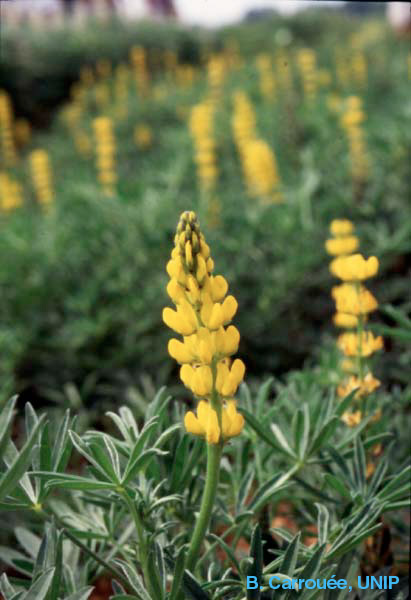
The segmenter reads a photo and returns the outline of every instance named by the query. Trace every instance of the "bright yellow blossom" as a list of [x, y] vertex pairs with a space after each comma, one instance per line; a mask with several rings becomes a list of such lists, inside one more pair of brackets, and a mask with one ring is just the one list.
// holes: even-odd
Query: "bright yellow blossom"
[[339, 347], [345, 355], [351, 357], [356, 356], [367, 357], [374, 353], [374, 352], [383, 348], [383, 340], [381, 336], [374, 337], [373, 333], [368, 331], [363, 331], [361, 335], [357, 333], [346, 332], [340, 335], [337, 342]]
[[342, 237], [337, 237], [334, 239], [330, 239], [326, 240], [326, 249], [329, 255], [341, 255], [350, 254], [358, 249], [359, 243], [358, 238], [354, 236], [346, 236]]
[[359, 410], [352, 412], [346, 412], [342, 415], [341, 419], [350, 427], [354, 427], [360, 424], [362, 417], [362, 412]]
[[330, 263], [330, 272], [343, 281], [362, 281], [374, 276], [378, 272], [379, 264], [378, 260], [374, 255], [366, 259], [360, 254], [355, 254], [337, 258]]
[[357, 327], [358, 323], [358, 319], [356, 315], [341, 312], [337, 312], [333, 317], [333, 321], [335, 325], [339, 327], [350, 328]]
[[356, 389], [357, 391], [355, 395], [356, 398], [360, 398], [366, 396], [370, 394], [381, 385], [381, 382], [373, 376], [370, 371], [363, 379], [361, 379], [355, 376], [351, 376], [345, 384], [341, 384], [338, 388], [337, 392], [340, 397], [344, 397]]
[[221, 433], [224, 440], [236, 436], [240, 434], [244, 425], [244, 418], [236, 409], [236, 404], [234, 400], [230, 400], [222, 410], [222, 426], [220, 427], [216, 411], [212, 408], [208, 402], [203, 400], [199, 402], [197, 410], [197, 417], [191, 410], [185, 415], [184, 422], [187, 431], [195, 435], [204, 436], [208, 443], [213, 444], [218, 443]]
[[365, 315], [376, 310], [379, 307], [376, 299], [371, 292], [361, 285], [356, 285], [349, 283], [345, 283], [338, 286], [334, 286], [332, 289], [332, 296], [336, 303], [337, 312], [346, 313], [352, 315]]
[[186, 430], [194, 434], [204, 436], [209, 444], [216, 444], [225, 439], [237, 435], [241, 432], [244, 422], [243, 417], [237, 412], [233, 398], [244, 376], [245, 370], [244, 362], [237, 358], [231, 363], [230, 356], [237, 352], [240, 337], [237, 329], [230, 323], [237, 310], [237, 301], [233, 296], [227, 295], [228, 285], [226, 281], [221, 275], [213, 276], [214, 263], [210, 255], [210, 250], [200, 229], [194, 212], [185, 211], [181, 217], [175, 238], [175, 245], [166, 268], [170, 278], [166, 291], [176, 306], [176, 310], [167, 307], [163, 311], [163, 320], [172, 329], [183, 337], [183, 341], [174, 338], [169, 341], [168, 350], [171, 356], [182, 365], [180, 371], [181, 380], [200, 400], [196, 417], [193, 412], [186, 413], [185, 422]]

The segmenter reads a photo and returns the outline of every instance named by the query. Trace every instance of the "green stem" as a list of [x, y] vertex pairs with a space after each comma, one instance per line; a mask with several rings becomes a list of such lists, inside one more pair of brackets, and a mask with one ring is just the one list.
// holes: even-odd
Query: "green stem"
[[219, 479], [220, 462], [222, 451], [222, 444], [207, 444], [207, 467], [206, 482], [202, 499], [199, 516], [196, 523], [188, 553], [186, 563], [186, 568], [192, 572], [197, 560], [201, 545], [204, 539], [209, 524], [214, 503]]

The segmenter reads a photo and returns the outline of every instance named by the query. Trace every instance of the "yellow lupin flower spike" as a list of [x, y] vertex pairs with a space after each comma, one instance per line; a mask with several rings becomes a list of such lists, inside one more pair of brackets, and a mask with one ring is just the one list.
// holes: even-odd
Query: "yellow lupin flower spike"
[[181, 216], [177, 229], [174, 248], [167, 269], [170, 279], [167, 288], [168, 295], [176, 306], [176, 310], [167, 307], [163, 311], [163, 320], [172, 329], [183, 336], [183, 341], [171, 339], [168, 346], [169, 354], [181, 364], [180, 375], [182, 381], [200, 400], [197, 411], [197, 416], [192, 412], [187, 413], [184, 423], [188, 432], [205, 437], [209, 444], [217, 444], [223, 440], [240, 434], [244, 424], [244, 419], [236, 410], [234, 396], [244, 376], [245, 367], [241, 359], [236, 359], [231, 365], [229, 357], [237, 351], [240, 337], [237, 329], [230, 323], [237, 309], [237, 302], [233, 296], [227, 296], [228, 284], [221, 275], [212, 276], [214, 264], [210, 254], [210, 250], [200, 229], [195, 213], [187, 210]]

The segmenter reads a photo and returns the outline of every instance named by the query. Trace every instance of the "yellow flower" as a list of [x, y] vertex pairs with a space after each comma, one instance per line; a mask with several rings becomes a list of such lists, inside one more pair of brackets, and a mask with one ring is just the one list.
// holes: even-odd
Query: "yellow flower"
[[379, 264], [378, 260], [374, 255], [367, 259], [366, 259], [360, 254], [354, 254], [350, 256], [336, 258], [331, 262], [330, 269], [331, 273], [344, 281], [362, 281], [375, 275], [378, 271]]
[[357, 237], [353, 236], [346, 236], [342, 237], [337, 237], [334, 239], [330, 239], [326, 240], [325, 246], [328, 254], [333, 255], [341, 255], [350, 254], [359, 248], [359, 241]]
[[381, 336], [374, 337], [373, 332], [363, 331], [361, 337], [356, 333], [347, 332], [340, 335], [337, 342], [339, 347], [346, 356], [359, 356], [366, 357], [383, 348], [383, 340]]
[[244, 151], [244, 167], [247, 180], [251, 194], [264, 197], [268, 200], [275, 202], [282, 202], [281, 194], [277, 193], [280, 185], [280, 179], [278, 173], [276, 159], [273, 151], [265, 141], [260, 139], [255, 139], [245, 144]]
[[358, 323], [358, 319], [357, 316], [350, 314], [339, 312], [338, 312], [334, 315], [333, 320], [335, 325], [339, 327], [350, 328], [357, 327]]
[[181, 217], [175, 238], [175, 245], [166, 269], [170, 277], [166, 292], [176, 306], [176, 311], [168, 307], [163, 310], [163, 320], [172, 329], [183, 337], [183, 341], [171, 339], [168, 345], [169, 354], [182, 365], [180, 375], [182, 382], [201, 400], [198, 407], [197, 417], [191, 412], [186, 415], [185, 422], [187, 431], [205, 437], [208, 443], [217, 443], [223, 439], [239, 434], [243, 426], [243, 417], [237, 413], [231, 400], [244, 376], [245, 370], [244, 363], [238, 358], [231, 363], [229, 357], [237, 352], [240, 336], [238, 330], [230, 323], [237, 310], [237, 301], [233, 296], [227, 295], [228, 284], [222, 275], [212, 275], [214, 264], [210, 254], [210, 250], [200, 229], [194, 212], [185, 211]]
[[152, 130], [147, 126], [142, 124], [136, 126], [134, 133], [134, 138], [136, 145], [140, 148], [145, 148], [149, 147], [152, 143], [153, 139]]
[[377, 309], [378, 305], [376, 298], [372, 294], [372, 293], [363, 286], [357, 286], [349, 283], [345, 283], [338, 286], [334, 286], [332, 289], [332, 296], [336, 303], [337, 312], [342, 313], [346, 313], [352, 315], [364, 315]]
[[362, 418], [362, 414], [360, 410], [353, 412], [348, 412], [348, 411], [343, 414], [341, 418], [343, 422], [344, 422], [350, 427], [354, 427], [360, 424]]
[[29, 159], [30, 161], [31, 175], [37, 198], [40, 204], [47, 206], [51, 204], [53, 200], [53, 191], [51, 173], [50, 163], [48, 155], [45, 150], [38, 149], [31, 152]]
[[219, 442], [220, 436], [222, 432], [223, 439], [234, 437], [240, 434], [244, 425], [244, 418], [236, 409], [236, 404], [234, 400], [229, 400], [222, 410], [222, 426], [220, 427], [216, 411], [212, 408], [208, 402], [203, 400], [199, 402], [197, 410], [197, 417], [191, 410], [186, 414], [184, 420], [185, 426], [187, 431], [195, 435], [203, 436], [209, 444], [215, 444]]
[[381, 382], [377, 379], [373, 377], [372, 373], [369, 372], [362, 380], [355, 376], [351, 376], [346, 384], [339, 385], [337, 392], [340, 397], [345, 397], [354, 390], [357, 389], [355, 396], [355, 398], [360, 398], [366, 396], [370, 394], [381, 385]]

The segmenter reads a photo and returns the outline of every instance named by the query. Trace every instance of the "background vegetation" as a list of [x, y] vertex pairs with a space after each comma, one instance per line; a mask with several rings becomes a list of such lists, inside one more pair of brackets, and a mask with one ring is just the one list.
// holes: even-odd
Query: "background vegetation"
[[[161, 319], [162, 308], [168, 304], [166, 267], [180, 211], [195, 209], [213, 252], [217, 272], [224, 275], [240, 305], [235, 323], [242, 335], [239, 355], [246, 363], [248, 387], [243, 386], [239, 405], [248, 412], [246, 433], [228, 448], [212, 532], [228, 531], [229, 548], [210, 537], [194, 582], [185, 582], [187, 598], [243, 598], [241, 584], [222, 585], [224, 578], [239, 582], [264, 564], [267, 572], [341, 574], [354, 580], [357, 572], [375, 574], [393, 564], [400, 577], [406, 574], [407, 529], [405, 520], [411, 379], [410, 286], [411, 234], [409, 149], [411, 140], [409, 88], [410, 66], [407, 40], [397, 39], [382, 21], [358, 21], [318, 12], [230, 28], [212, 33], [154, 24], [126, 25], [118, 22], [50, 33], [4, 29], [0, 85], [10, 93], [18, 117], [25, 116], [37, 125], [29, 141], [18, 149], [19, 159], [6, 173], [23, 186], [23, 205], [1, 214], [0, 259], [0, 378], [3, 410], [0, 431], [8, 445], [12, 406], [6, 399], [18, 392], [18, 409], [28, 400], [40, 414], [46, 408], [49, 428], [26, 406], [25, 430], [19, 417], [12, 430], [22, 457], [19, 463], [9, 445], [2, 466], [18, 465], [0, 486], [1, 509], [9, 509], [3, 535], [13, 548], [0, 551], [0, 557], [13, 571], [1, 589], [5, 598], [87, 598], [91, 590], [82, 589], [106, 572], [124, 586], [113, 589], [118, 598], [148, 598], [130, 570], [137, 558], [126, 500], [118, 491], [119, 475], [113, 465], [128, 469], [125, 487], [130, 497], [137, 495], [160, 592], [157, 598], [170, 598], [170, 576], [178, 576], [179, 554], [200, 498], [204, 468], [202, 445], [169, 424], [179, 424], [188, 395], [177, 383], [177, 368], [167, 354], [168, 332]], [[378, 256], [381, 270], [370, 285], [381, 306], [370, 326], [385, 336], [385, 349], [375, 361], [375, 373], [383, 384], [372, 405], [382, 409], [382, 419], [349, 429], [339, 420], [344, 408], [333, 394], [340, 375], [330, 290], [333, 284], [324, 247], [331, 219], [350, 218], [355, 224], [362, 254]], [[248, 94], [256, 113], [258, 134], [270, 144], [277, 158], [285, 202], [274, 206], [249, 197], [232, 135], [233, 93], [240, 89]], [[190, 109], [208, 94], [207, 59], [217, 51], [237, 60], [225, 74], [214, 125], [219, 176], [215, 192], [220, 209], [217, 221], [210, 217], [208, 197], [200, 192], [188, 122]], [[364, 185], [353, 187], [348, 144], [332, 101], [360, 94], [366, 118], [364, 128], [370, 160], [370, 175]], [[106, 196], [97, 181], [92, 120], [103, 114], [114, 120], [117, 184], [115, 195]], [[292, 90], [269, 101], [261, 94], [255, 56], [264, 52], [274, 57], [285, 52], [292, 79]], [[102, 59], [110, 59], [114, 73], [106, 79], [111, 101], [101, 111], [92, 85], [86, 87], [75, 129], [67, 117], [79, 98], [73, 89], [85, 66], [94, 67]], [[132, 45], [145, 47], [150, 79], [148, 95], [140, 94], [130, 74], [126, 97], [118, 97], [115, 66], [126, 61]], [[48, 151], [55, 199], [47, 210], [38, 201], [30, 175], [29, 154], [39, 147]], [[330, 74], [318, 88], [314, 106], [307, 105], [296, 56], [307, 45], [315, 49], [318, 68]], [[363, 86], [350, 77], [344, 86], [336, 75], [336, 52], [341, 51], [349, 64], [357, 47], [367, 59], [367, 82]], [[122, 411], [122, 440], [105, 412], [127, 403], [141, 428], [146, 424], [147, 434], [137, 434], [129, 411]], [[163, 51], [175, 51], [178, 64], [194, 68], [188, 82], [168, 67]], [[135, 145], [135, 127], [148, 126], [153, 139], [145, 146]], [[277, 520], [290, 491], [292, 485], [293, 502], [282, 522]], [[63, 411], [69, 407], [77, 416], [76, 427], [68, 418], [62, 423]], [[74, 136], [79, 130], [87, 142], [80, 153]], [[379, 465], [373, 480], [365, 470], [371, 462]], [[142, 461], [133, 465], [136, 455], [154, 448]], [[111, 561], [122, 544], [121, 564]], [[33, 584], [31, 595], [13, 595]], [[311, 530], [315, 545], [306, 543]], [[154, 398], [156, 389], [169, 385]]]

